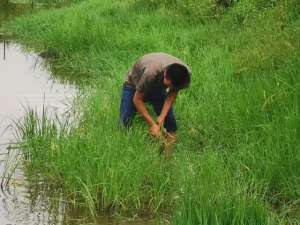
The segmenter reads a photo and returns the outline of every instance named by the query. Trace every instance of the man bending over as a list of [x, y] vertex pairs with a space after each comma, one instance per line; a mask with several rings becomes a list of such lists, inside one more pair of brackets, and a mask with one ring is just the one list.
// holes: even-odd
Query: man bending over
[[[123, 86], [123, 89], [120, 108], [120, 120], [126, 127], [130, 127], [131, 123], [136, 111], [140, 113], [150, 127], [150, 134], [155, 137], [160, 136], [160, 129], [163, 125], [169, 136], [175, 138], [175, 134], [177, 127], [172, 105], [175, 100], [179, 90], [189, 87], [191, 78], [191, 73], [189, 67], [176, 57], [163, 53], [151, 53], [143, 56], [137, 61], [129, 71], [127, 75], [127, 78]], [[148, 102], [152, 105], [157, 116], [156, 120], [151, 117], [147, 110], [144, 102]]]

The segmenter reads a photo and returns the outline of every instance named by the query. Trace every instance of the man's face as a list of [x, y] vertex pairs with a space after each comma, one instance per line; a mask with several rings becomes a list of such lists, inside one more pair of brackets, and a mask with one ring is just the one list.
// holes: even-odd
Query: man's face
[[166, 69], [164, 72], [164, 78], [163, 82], [165, 87], [172, 88], [173, 86], [171, 82], [172, 81], [167, 78]]

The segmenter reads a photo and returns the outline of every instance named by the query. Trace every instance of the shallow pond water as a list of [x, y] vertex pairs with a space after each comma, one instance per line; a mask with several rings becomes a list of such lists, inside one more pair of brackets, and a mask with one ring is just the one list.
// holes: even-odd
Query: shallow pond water
[[[17, 159], [14, 157], [8, 157], [9, 148], [15, 140], [14, 135], [14, 130], [12, 124], [23, 116], [28, 107], [35, 109], [38, 113], [42, 113], [43, 109], [46, 108], [50, 115], [58, 115], [62, 118], [64, 117], [68, 118], [69, 111], [72, 104], [72, 100], [76, 93], [76, 87], [70, 84], [60, 83], [52, 78], [51, 73], [43, 63], [43, 59], [34, 53], [29, 54], [24, 52], [18, 44], [1, 41], [0, 44], [0, 136], [0, 173], [5, 175], [4, 171], [6, 168], [7, 160], [10, 158]], [[47, 198], [40, 198], [40, 196], [34, 196], [40, 200], [33, 204], [31, 189], [32, 182], [29, 182], [24, 175], [20, 163], [12, 178], [8, 184], [2, 185], [0, 199], [0, 224], [59, 224], [59, 214], [55, 213], [55, 221], [50, 213], [47, 202]], [[61, 211], [58, 203], [57, 208], [58, 212]], [[9, 163], [16, 165], [16, 162]], [[61, 212], [61, 219], [63, 214]]]

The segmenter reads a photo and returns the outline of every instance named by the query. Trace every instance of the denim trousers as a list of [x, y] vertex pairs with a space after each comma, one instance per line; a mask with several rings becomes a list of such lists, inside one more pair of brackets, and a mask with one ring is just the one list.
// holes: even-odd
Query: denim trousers
[[[132, 121], [137, 111], [133, 101], [133, 98], [136, 90], [132, 87], [125, 84], [124, 84], [122, 92], [120, 108], [120, 114], [119, 118], [121, 123], [127, 128], [131, 127]], [[157, 116], [159, 116], [162, 110], [167, 94], [165, 90], [156, 90], [146, 95], [144, 101], [151, 104]], [[167, 132], [176, 132], [177, 128], [176, 120], [174, 114], [172, 107], [171, 107], [166, 117], [163, 125]]]

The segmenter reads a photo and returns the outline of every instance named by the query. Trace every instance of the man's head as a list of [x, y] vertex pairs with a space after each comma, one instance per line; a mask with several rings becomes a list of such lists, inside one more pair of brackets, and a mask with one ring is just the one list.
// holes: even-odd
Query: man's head
[[164, 74], [164, 85], [168, 87], [173, 88], [179, 90], [188, 87], [190, 83], [190, 73], [187, 68], [183, 65], [177, 63], [173, 63], [166, 67]]

